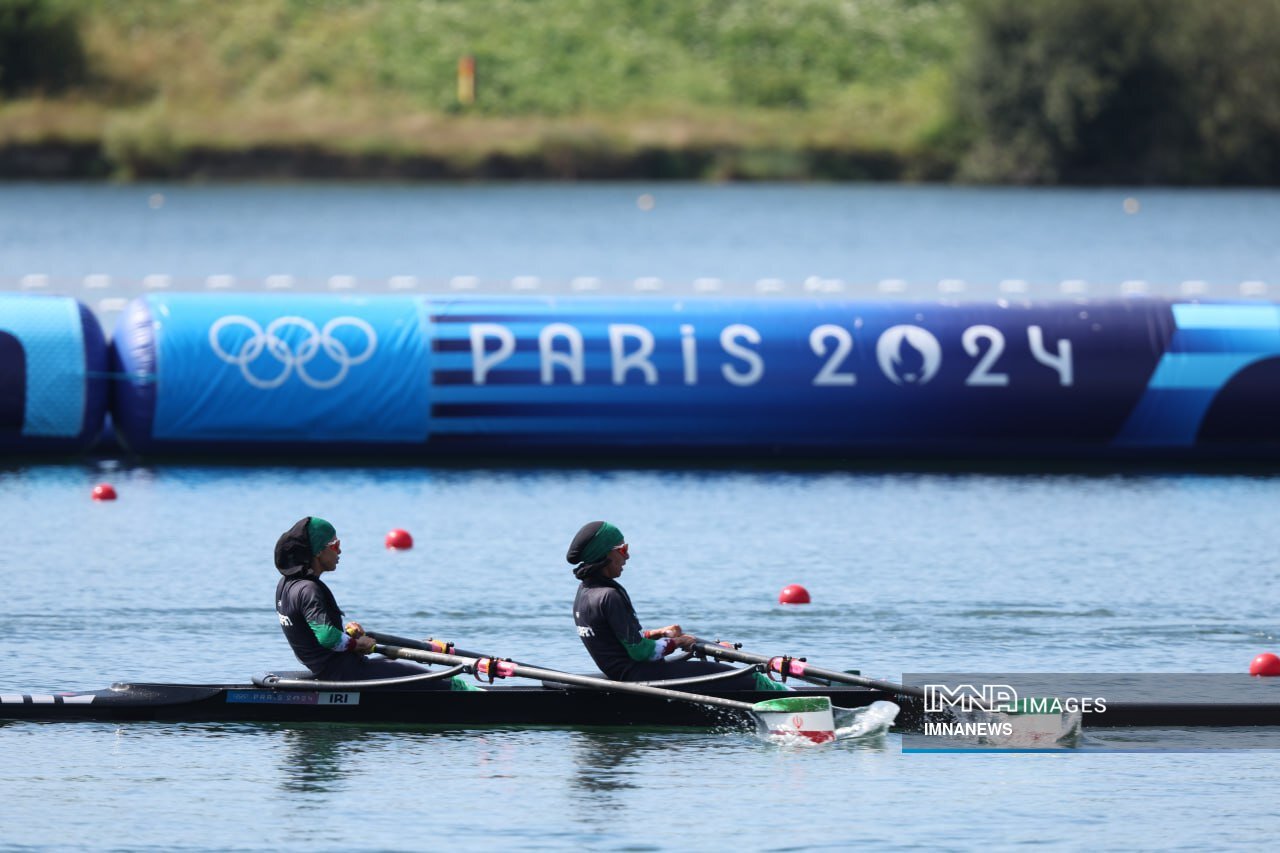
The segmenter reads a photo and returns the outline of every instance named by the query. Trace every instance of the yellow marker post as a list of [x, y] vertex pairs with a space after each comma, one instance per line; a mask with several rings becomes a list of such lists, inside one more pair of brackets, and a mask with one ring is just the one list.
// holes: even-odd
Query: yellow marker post
[[472, 55], [461, 56], [458, 62], [457, 81], [457, 95], [459, 103], [467, 106], [475, 102], [475, 61]]

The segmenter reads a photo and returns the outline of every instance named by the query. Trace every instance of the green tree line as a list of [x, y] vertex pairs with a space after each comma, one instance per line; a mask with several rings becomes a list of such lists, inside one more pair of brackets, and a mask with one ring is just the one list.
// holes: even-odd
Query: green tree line
[[[78, 146], [89, 155], [65, 160], [67, 169], [122, 175], [268, 174], [291, 163], [349, 175], [888, 179], [1036, 183], [1276, 184], [1280, 176], [1280, 66], [1273, 57], [1280, 30], [1280, 0], [701, 0], [220, 0], [0, 0], [0, 174], [18, 174], [34, 150]], [[476, 67], [475, 100], [460, 98], [457, 73], [463, 56]]]

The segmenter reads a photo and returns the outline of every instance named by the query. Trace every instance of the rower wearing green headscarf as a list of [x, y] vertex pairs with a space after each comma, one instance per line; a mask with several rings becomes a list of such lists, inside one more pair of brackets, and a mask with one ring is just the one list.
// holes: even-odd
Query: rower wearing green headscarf
[[[342, 555], [341, 542], [333, 525], [323, 518], [308, 516], [298, 521], [277, 540], [273, 560], [280, 575], [276, 590], [276, 607], [279, 623], [296, 657], [321, 681], [360, 681], [426, 675], [429, 670], [409, 662], [369, 656], [376, 644], [356, 622], [344, 622], [343, 612], [322, 576], [337, 569]], [[463, 679], [455, 678], [413, 682], [415, 689], [479, 690]]]
[[[595, 663], [608, 678], [621, 681], [658, 681], [709, 675], [734, 669], [726, 664], [702, 660], [684, 659], [673, 660], [668, 657], [678, 650], [689, 651], [696, 639], [684, 633], [678, 624], [647, 630], [641, 627], [628, 593], [618, 581], [629, 558], [629, 547], [620, 529], [606, 521], [593, 521], [583, 526], [571, 542], [566, 557], [580, 583], [574, 602], [574, 617], [578, 635]], [[741, 689], [786, 689], [761, 674], [744, 671], [741, 678], [716, 683]]]

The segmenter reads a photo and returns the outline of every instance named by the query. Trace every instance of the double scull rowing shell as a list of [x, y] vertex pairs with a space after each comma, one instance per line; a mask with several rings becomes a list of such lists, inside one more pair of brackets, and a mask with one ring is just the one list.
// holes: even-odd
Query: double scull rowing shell
[[[406, 686], [375, 687], [356, 682], [310, 686], [303, 681], [288, 681], [289, 686], [268, 686], [259, 678], [255, 684], [126, 683], [100, 691], [23, 694], [0, 692], [0, 720], [230, 722], [409, 724], [457, 726], [531, 726], [752, 727], [749, 714], [731, 709], [628, 694], [550, 685], [531, 686], [486, 685], [484, 691], [431, 690]], [[1085, 714], [1084, 728], [1280, 726], [1280, 702], [1111, 702], [1103, 714]], [[897, 725], [911, 729], [921, 726], [921, 704], [915, 698], [863, 687], [804, 685], [794, 695], [829, 696], [836, 707], [859, 708], [884, 699], [903, 706]], [[709, 685], [692, 688], [703, 694], [752, 703], [778, 698], [777, 692], [726, 690]], [[1241, 676], [1242, 689], [1249, 677]]]

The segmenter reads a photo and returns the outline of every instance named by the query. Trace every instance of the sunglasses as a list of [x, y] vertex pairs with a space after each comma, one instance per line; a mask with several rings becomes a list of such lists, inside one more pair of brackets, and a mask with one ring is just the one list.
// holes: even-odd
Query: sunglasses
[[341, 552], [341, 544], [340, 539], [335, 539], [327, 544], [326, 547], [332, 549], [335, 553], [340, 554]]
[[623, 543], [615, 547], [611, 550], [617, 551], [626, 556], [629, 554], [629, 548], [628, 543]]

